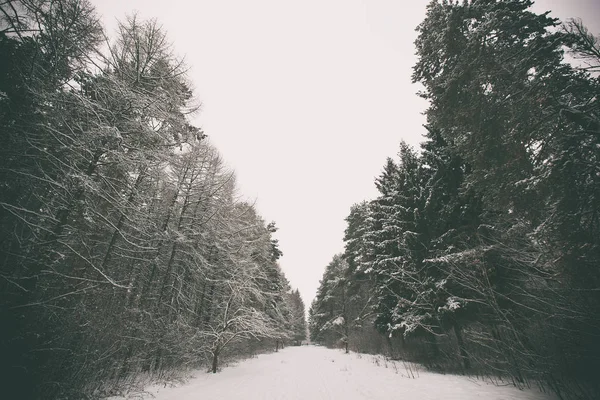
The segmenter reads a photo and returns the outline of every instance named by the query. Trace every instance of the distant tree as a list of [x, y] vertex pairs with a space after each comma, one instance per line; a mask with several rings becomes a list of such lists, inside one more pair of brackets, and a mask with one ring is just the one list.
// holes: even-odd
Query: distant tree
[[371, 315], [370, 300], [363, 296], [372, 295], [353, 286], [348, 264], [341, 254], [337, 254], [327, 266], [309, 313], [309, 326], [310, 336], [312, 341], [330, 346], [342, 345], [347, 354], [350, 350], [352, 334], [362, 327], [364, 322]]
[[310, 335], [312, 341], [324, 343], [329, 346], [334, 346], [340, 343], [347, 343], [348, 337], [348, 318], [346, 314], [345, 283], [344, 272], [347, 267], [347, 264], [340, 255], [336, 255], [326, 268], [315, 298], [311, 307]]
[[306, 320], [306, 312], [304, 303], [299, 293], [298, 289], [291, 291], [289, 295], [289, 299], [291, 315], [290, 316], [293, 335], [292, 339], [297, 345], [301, 345], [302, 341], [306, 340], [307, 327]]

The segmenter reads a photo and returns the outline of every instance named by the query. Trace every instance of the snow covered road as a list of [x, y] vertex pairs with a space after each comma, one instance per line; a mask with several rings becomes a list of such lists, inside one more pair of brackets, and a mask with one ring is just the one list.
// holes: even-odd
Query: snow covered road
[[150, 387], [146, 389], [157, 400], [235, 399], [254, 400], [296, 400], [338, 399], [345, 400], [374, 399], [430, 400], [472, 400], [476, 399], [495, 400], [546, 400], [555, 398], [535, 391], [522, 391], [510, 386], [499, 387], [466, 377], [431, 373], [423, 370], [413, 371], [414, 378], [401, 362], [386, 362], [383, 358], [366, 355], [346, 354], [340, 351], [311, 346], [286, 348], [278, 353], [262, 355], [227, 368], [215, 375], [199, 371], [187, 383], [175, 388]]

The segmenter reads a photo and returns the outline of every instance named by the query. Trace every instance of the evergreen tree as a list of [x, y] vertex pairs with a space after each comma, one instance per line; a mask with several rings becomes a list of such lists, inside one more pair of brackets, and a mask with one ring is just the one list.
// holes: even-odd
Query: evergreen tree
[[345, 271], [348, 267], [341, 255], [336, 255], [326, 268], [315, 298], [311, 306], [310, 321], [310, 336], [312, 341], [325, 344], [329, 346], [335, 346], [341, 343], [347, 343], [348, 337], [348, 316], [346, 313], [346, 286]]
[[[596, 285], [598, 275], [588, 267], [591, 260], [598, 260], [593, 207], [597, 209], [595, 166], [597, 162], [597, 79], [563, 61], [563, 48], [570, 48], [588, 58], [594, 52], [594, 38], [572, 23], [562, 30], [556, 29], [559, 21], [529, 11], [532, 1], [504, 1], [430, 2], [425, 20], [418, 28], [419, 36], [416, 42], [419, 59], [412, 78], [426, 86], [422, 96], [431, 101], [427, 114], [429, 129], [442, 136], [454, 158], [463, 160], [466, 174], [460, 190], [463, 201], [481, 201], [480, 211], [472, 216], [462, 244], [434, 261], [451, 279], [445, 281], [445, 289], [457, 302], [440, 309], [446, 315], [451, 307], [463, 310], [465, 302], [470, 303], [469, 319], [486, 324], [479, 337], [487, 337], [478, 352], [486, 347], [506, 362], [505, 371], [523, 381], [526, 369], [535, 377], [552, 375], [546, 382], [554, 386], [554, 379], [569, 381], [583, 379], [587, 388], [593, 379], [587, 376], [583, 366], [598, 363], [598, 347], [584, 339], [599, 329], [590, 316], [596, 314], [598, 303], [591, 299], [591, 287]], [[567, 330], [578, 337], [578, 343], [586, 342], [586, 351], [562, 334]], [[542, 343], [562, 343], [555, 353]], [[563, 313], [565, 303], [571, 311]], [[449, 321], [459, 318], [451, 313]]]
[[300, 345], [302, 341], [306, 340], [307, 332], [307, 328], [305, 310], [305, 306], [303, 301], [298, 290], [297, 289], [290, 292], [289, 297], [290, 306], [291, 312], [291, 322], [293, 335], [292, 339], [296, 345]]

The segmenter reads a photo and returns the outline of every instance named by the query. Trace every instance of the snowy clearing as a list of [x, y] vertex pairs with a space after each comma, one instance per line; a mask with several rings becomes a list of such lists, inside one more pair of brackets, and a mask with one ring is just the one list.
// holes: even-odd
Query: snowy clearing
[[[345, 400], [401, 398], [407, 400], [445, 399], [450, 400], [470, 400], [475, 399], [498, 400], [555, 400], [553, 396], [534, 390], [520, 390], [510, 386], [497, 386], [463, 376], [437, 374], [414, 368], [410, 368], [401, 362], [392, 362], [378, 356], [345, 354], [341, 351], [312, 346], [286, 348], [278, 353], [265, 354], [230, 367], [215, 375], [199, 370], [186, 384], [176, 387], [153, 386], [146, 389], [148, 393], [143, 398], [162, 400], [222, 399], [259, 399], [263, 400], [280, 399], [341, 399]], [[128, 398], [140, 399], [139, 394]]]

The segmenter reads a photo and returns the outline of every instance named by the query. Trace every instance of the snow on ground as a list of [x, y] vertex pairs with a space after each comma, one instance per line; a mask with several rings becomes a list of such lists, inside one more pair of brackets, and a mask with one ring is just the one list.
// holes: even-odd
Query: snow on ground
[[179, 387], [154, 386], [146, 389], [148, 393], [144, 398], [159, 400], [242, 399], [247, 400], [291, 400], [298, 399], [309, 400], [326, 399], [359, 400], [363, 399], [442, 400], [555, 400], [552, 396], [533, 390], [520, 390], [511, 386], [498, 386], [463, 376], [436, 374], [398, 362], [385, 361], [382, 357], [354, 354], [345, 354], [341, 351], [314, 346], [287, 347], [277, 353], [261, 355], [224, 369], [219, 374], [211, 374], [198, 370], [193, 378]]

